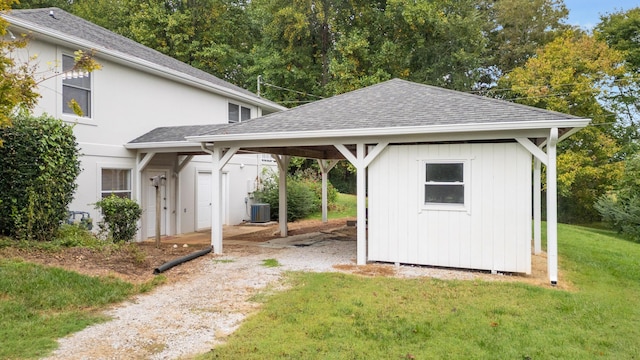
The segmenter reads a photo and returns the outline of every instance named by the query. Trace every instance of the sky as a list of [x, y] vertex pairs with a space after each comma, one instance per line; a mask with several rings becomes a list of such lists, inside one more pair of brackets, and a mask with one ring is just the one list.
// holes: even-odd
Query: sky
[[636, 7], [640, 7], [640, 0], [564, 0], [565, 5], [569, 10], [569, 14], [568, 23], [572, 25], [578, 25], [583, 28], [587, 29], [591, 29], [600, 21], [600, 15], [616, 12], [620, 10], [628, 10]]

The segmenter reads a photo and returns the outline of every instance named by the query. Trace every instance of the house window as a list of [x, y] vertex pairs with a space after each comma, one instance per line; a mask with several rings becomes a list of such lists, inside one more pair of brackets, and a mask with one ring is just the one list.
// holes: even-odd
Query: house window
[[63, 71], [62, 75], [63, 91], [63, 102], [62, 106], [64, 114], [76, 114], [70, 104], [73, 99], [79, 105], [84, 117], [91, 117], [91, 76], [89, 72], [82, 70], [74, 69], [75, 65], [74, 57], [67, 55], [62, 55], [62, 63]]
[[251, 109], [246, 107], [231, 103], [228, 103], [228, 123], [235, 123], [247, 120], [251, 118]]
[[465, 204], [465, 190], [464, 163], [460, 162], [436, 163], [427, 162], [425, 166], [424, 204]]
[[119, 197], [131, 199], [131, 169], [111, 169], [103, 168], [101, 176], [101, 198], [105, 198], [113, 194]]

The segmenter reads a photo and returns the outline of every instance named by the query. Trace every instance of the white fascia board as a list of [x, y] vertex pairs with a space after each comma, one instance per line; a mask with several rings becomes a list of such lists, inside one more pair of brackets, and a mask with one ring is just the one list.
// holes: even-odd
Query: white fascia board
[[153, 150], [156, 152], [167, 152], [190, 151], [200, 151], [200, 145], [197, 143], [181, 141], [177, 141], [175, 142], [157, 142], [135, 143], [130, 143], [124, 144], [124, 148], [131, 150]]
[[87, 49], [92, 49], [97, 51], [99, 57], [103, 57], [114, 62], [124, 64], [129, 67], [152, 73], [167, 78], [192, 86], [196, 87], [222, 95], [254, 105], [277, 111], [287, 110], [287, 108], [258, 97], [252, 97], [237, 91], [199, 79], [190, 75], [164, 67], [155, 63], [132, 56], [113, 50], [105, 48], [97, 44], [62, 33], [51, 29], [13, 18], [9, 15], [2, 16], [13, 26], [29, 31], [36, 32], [62, 45]]
[[580, 128], [585, 126], [589, 123], [590, 119], [570, 119], [572, 120], [552, 121], [511, 122], [495, 123], [490, 123], [443, 125], [420, 126], [414, 127], [392, 127], [366, 129], [306, 131], [256, 133], [213, 135], [207, 135], [186, 137], [187, 141], [202, 142], [266, 140], [273, 139], [295, 139], [336, 138], [391, 136], [426, 134], [479, 133], [484, 132], [533, 130], [554, 128]]

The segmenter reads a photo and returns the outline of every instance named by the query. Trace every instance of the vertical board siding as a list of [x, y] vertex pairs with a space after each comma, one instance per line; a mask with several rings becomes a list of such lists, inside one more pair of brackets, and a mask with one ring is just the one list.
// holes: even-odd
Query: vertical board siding
[[[408, 145], [388, 146], [369, 167], [369, 215], [368, 260], [501, 271], [531, 273], [531, 155], [517, 143], [478, 144]], [[467, 210], [423, 209], [424, 160], [463, 160], [470, 175], [467, 179]]]

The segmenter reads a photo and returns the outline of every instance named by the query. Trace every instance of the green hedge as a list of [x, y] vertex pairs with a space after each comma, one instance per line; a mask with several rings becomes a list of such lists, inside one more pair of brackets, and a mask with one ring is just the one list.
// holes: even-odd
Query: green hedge
[[0, 195], [0, 233], [18, 239], [51, 240], [57, 228], [67, 218], [67, 206], [72, 200], [77, 185], [75, 181], [80, 171], [79, 153], [72, 127], [59, 120], [46, 115], [36, 117], [25, 115], [18, 115], [12, 119], [12, 126], [0, 128]]

